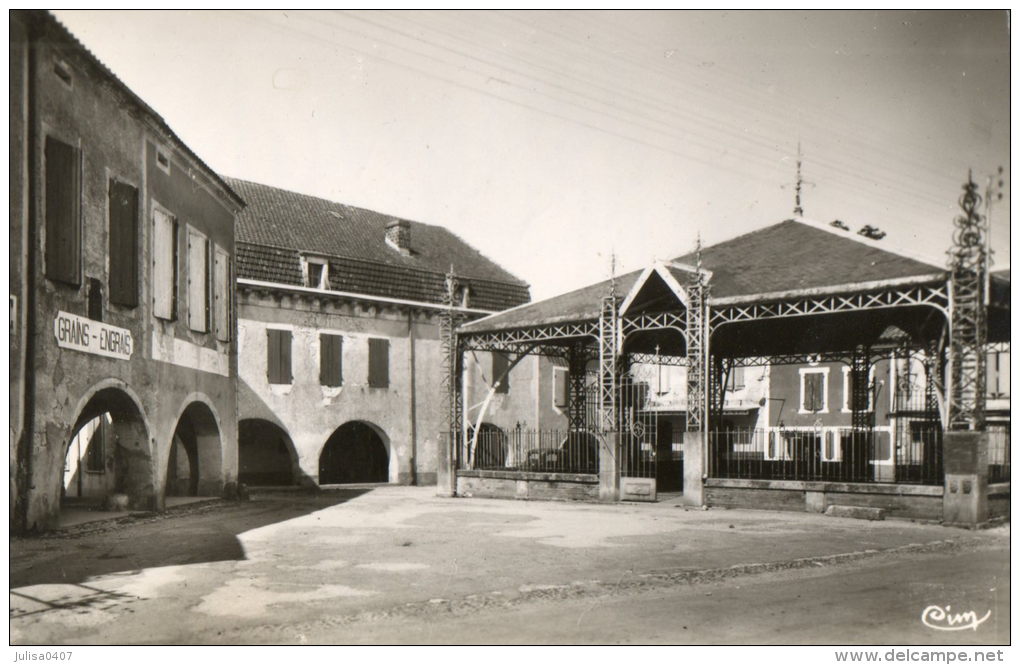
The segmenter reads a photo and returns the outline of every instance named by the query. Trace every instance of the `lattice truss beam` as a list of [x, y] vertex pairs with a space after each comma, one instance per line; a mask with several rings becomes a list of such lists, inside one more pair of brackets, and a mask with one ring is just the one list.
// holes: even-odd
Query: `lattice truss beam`
[[713, 305], [711, 313], [711, 323], [713, 330], [721, 324], [774, 318], [836, 313], [888, 308], [902, 306], [929, 305], [946, 312], [948, 308], [949, 298], [947, 285], [943, 283], [912, 285], [865, 293], [827, 295], [797, 298], [765, 303], [753, 303], [734, 305]]
[[572, 339], [588, 337], [593, 341], [599, 339], [599, 322], [596, 320], [544, 325], [531, 328], [481, 332], [461, 332], [460, 335], [466, 344], [480, 347], [485, 346], [495, 349], [507, 349], [516, 344], [527, 344], [549, 342], [566, 346]]
[[624, 337], [640, 331], [672, 329], [682, 334], [686, 340], [686, 328], [687, 322], [685, 312], [675, 312], [645, 313], [623, 317], [620, 323], [622, 333]]

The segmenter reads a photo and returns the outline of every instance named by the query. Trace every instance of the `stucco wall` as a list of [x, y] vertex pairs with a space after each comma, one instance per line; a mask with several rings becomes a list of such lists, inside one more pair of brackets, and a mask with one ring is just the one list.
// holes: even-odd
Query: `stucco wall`
[[[389, 482], [397, 483], [435, 484], [440, 435], [446, 430], [441, 352], [436, 311], [345, 300], [330, 296], [288, 294], [280, 290], [239, 288], [239, 418], [261, 418], [275, 423], [285, 430], [293, 443], [301, 475], [318, 481], [320, 454], [330, 435], [347, 422], [358, 421], [369, 423], [381, 434], [389, 453]], [[510, 393], [494, 395], [482, 420], [508, 430], [518, 422], [558, 427], [551, 404], [551, 387], [536, 391], [536, 384], [552, 383], [549, 361], [527, 358], [510, 372]], [[488, 353], [466, 354], [464, 386], [470, 422], [474, 423], [491, 382], [491, 360]], [[267, 328], [287, 329], [292, 333], [291, 365], [293, 384], [271, 385], [268, 379]], [[320, 333], [342, 335], [342, 386], [335, 388], [320, 386]], [[381, 338], [389, 340], [389, 387], [379, 388], [368, 386], [368, 339]], [[542, 406], [543, 393], [549, 400]]]

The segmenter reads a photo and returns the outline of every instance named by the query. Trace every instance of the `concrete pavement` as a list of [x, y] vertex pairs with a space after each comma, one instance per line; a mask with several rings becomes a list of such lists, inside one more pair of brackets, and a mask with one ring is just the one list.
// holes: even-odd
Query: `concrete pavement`
[[344, 626], [364, 625], [366, 635], [388, 622], [410, 621], [415, 625], [470, 613], [526, 608], [534, 602], [568, 603], [623, 594], [642, 594], [699, 584], [722, 584], [748, 576], [788, 574], [799, 580], [808, 570], [877, 563], [897, 557], [943, 556], [949, 569], [968, 552], [1008, 549], [1008, 527], [972, 532], [900, 521], [866, 522], [811, 514], [732, 510], [685, 510], [674, 503], [605, 505], [435, 498], [434, 488], [382, 487], [316, 496], [264, 495], [244, 504], [221, 505], [78, 536], [12, 540], [11, 545], [11, 636], [15, 644], [106, 643], [234, 643], [359, 641]]

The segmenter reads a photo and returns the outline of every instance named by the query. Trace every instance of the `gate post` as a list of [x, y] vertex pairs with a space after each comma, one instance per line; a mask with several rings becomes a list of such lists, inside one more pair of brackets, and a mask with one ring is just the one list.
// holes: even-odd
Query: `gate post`
[[943, 524], [955, 526], [973, 527], [988, 521], [988, 431], [950, 431], [943, 434], [945, 479], [944, 483]]
[[619, 431], [609, 431], [604, 433], [599, 437], [599, 500], [603, 502], [618, 502], [620, 498], [621, 468], [620, 463], [621, 454], [620, 435]]
[[446, 276], [446, 292], [444, 299], [446, 307], [439, 316], [439, 327], [441, 351], [443, 363], [443, 384], [447, 431], [440, 433], [439, 452], [437, 463], [437, 496], [451, 497], [456, 495], [456, 471], [458, 464], [458, 448], [463, 430], [462, 393], [463, 366], [462, 349], [456, 330], [460, 318], [455, 310], [459, 283], [451, 265], [451, 270]]
[[684, 435], [683, 454], [683, 471], [684, 475], [682, 501], [684, 505], [697, 506], [705, 506], [704, 481], [706, 466], [706, 437], [703, 431], [693, 431], [687, 430]]

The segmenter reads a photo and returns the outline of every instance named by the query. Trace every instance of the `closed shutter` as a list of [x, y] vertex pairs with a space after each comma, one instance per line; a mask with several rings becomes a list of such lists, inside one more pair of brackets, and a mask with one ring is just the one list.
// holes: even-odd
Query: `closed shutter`
[[342, 385], [342, 346], [343, 338], [338, 335], [322, 333], [320, 337], [320, 384], [329, 387], [338, 387]]
[[497, 387], [495, 392], [504, 394], [509, 392], [509, 374], [507, 370], [509, 366], [509, 360], [506, 354], [499, 352], [492, 352], [492, 382], [502, 381]]
[[389, 352], [389, 341], [385, 339], [369, 339], [369, 374], [368, 381], [370, 387], [386, 388], [389, 384], [388, 368]]
[[129, 307], [136, 307], [138, 302], [138, 191], [135, 187], [111, 179], [109, 189], [109, 212], [110, 220], [109, 243], [109, 296], [110, 302]]
[[188, 320], [190, 329], [199, 332], [208, 332], [208, 318], [209, 310], [208, 293], [209, 289], [208, 268], [208, 241], [204, 235], [188, 227], [188, 267]]
[[566, 408], [568, 404], [568, 384], [569, 372], [559, 368], [554, 368], [553, 375], [553, 402], [555, 407], [560, 408]]
[[267, 329], [267, 366], [268, 382], [272, 384], [292, 384], [291, 363], [291, 347], [292, 333], [286, 330]]
[[214, 323], [217, 340], [229, 341], [231, 328], [230, 311], [231, 292], [230, 271], [230, 255], [220, 247], [216, 247], [214, 259]]
[[47, 135], [45, 145], [45, 274], [50, 279], [76, 286], [81, 284], [80, 158], [76, 148]]
[[153, 271], [152, 276], [153, 310], [154, 316], [164, 319], [173, 320], [175, 312], [176, 288], [176, 220], [168, 214], [158, 209], [153, 209]]
[[813, 412], [821, 411], [823, 407], [823, 375], [820, 373], [809, 373], [804, 375], [804, 400], [805, 410]]

